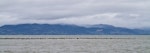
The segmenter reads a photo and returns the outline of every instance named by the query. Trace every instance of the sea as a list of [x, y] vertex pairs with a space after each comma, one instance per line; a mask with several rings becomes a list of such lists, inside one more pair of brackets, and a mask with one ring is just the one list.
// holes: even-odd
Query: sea
[[0, 35], [0, 53], [150, 53], [150, 35]]

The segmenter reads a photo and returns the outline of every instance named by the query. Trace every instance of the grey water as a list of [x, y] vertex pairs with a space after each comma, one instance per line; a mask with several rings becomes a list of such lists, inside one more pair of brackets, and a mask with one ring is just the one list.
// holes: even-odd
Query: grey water
[[[150, 36], [148, 35], [0, 35], [0, 53], [149, 53], [150, 51]], [[16, 39], [18, 38], [28, 38], [26, 39]], [[58, 39], [60, 38], [65, 38], [63, 39]], [[10, 39], [13, 38], [15, 39]], [[71, 38], [73, 39], [68, 39]], [[44, 39], [41, 39], [42, 38]], [[57, 39], [54, 39], [55, 38]]]

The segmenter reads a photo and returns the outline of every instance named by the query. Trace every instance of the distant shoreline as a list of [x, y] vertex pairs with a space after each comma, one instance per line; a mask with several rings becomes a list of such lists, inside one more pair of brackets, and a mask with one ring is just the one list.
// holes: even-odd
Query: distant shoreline
[[135, 38], [0, 38], [1, 39], [137, 39]]

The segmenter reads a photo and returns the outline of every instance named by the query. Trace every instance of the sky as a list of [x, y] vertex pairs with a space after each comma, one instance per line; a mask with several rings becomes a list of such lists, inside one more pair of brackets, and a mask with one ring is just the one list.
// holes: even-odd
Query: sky
[[7, 25], [26, 24], [30, 23], [47, 24], [69, 24], [82, 25], [80, 26], [87, 25], [106, 24], [121, 27], [133, 28], [137, 28], [150, 27], [150, 0], [0, 0], [0, 26]]

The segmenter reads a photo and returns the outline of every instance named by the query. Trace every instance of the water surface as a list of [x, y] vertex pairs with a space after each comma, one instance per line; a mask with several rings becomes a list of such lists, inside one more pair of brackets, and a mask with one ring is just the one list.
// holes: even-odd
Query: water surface
[[[150, 51], [150, 36], [134, 36], [136, 35], [128, 36], [130, 35], [126, 36], [102, 36], [94, 35], [96, 36], [91, 35], [85, 36], [86, 35], [78, 36], [80, 35], [76, 36], [72, 36], [74, 35], [68, 36], [64, 36], [66, 35], [60, 36], [61, 35], [53, 36], [47, 36], [49, 35], [45, 36], [41, 35], [42, 36], [35, 36], [31, 35], [33, 36], [27, 35], [25, 36], [21, 35], [23, 36], [16, 35], [18, 36], [13, 36], [9, 35], [7, 36], [1, 35], [0, 38], [46, 38], [44, 39], [0, 39], [0, 53], [149, 53]], [[46, 39], [48, 38], [75, 38], [73, 39]], [[101, 38], [99, 39], [81, 39], [83, 38]], [[123, 39], [125, 38], [132, 38], [130, 39]], [[75, 39], [77, 38], [82, 38], [80, 39]], [[118, 39], [119, 38], [121, 39]]]

